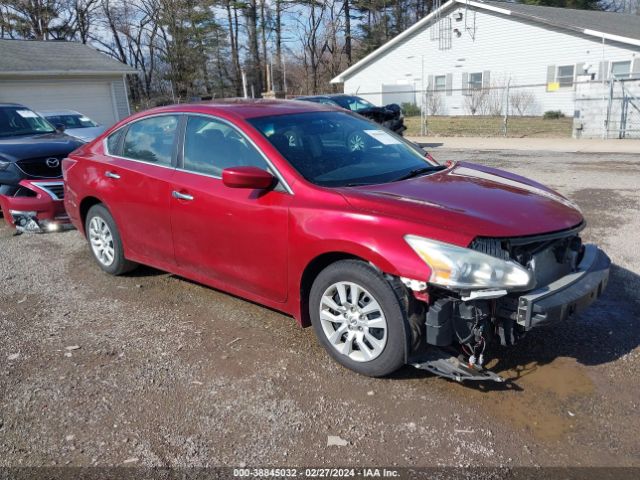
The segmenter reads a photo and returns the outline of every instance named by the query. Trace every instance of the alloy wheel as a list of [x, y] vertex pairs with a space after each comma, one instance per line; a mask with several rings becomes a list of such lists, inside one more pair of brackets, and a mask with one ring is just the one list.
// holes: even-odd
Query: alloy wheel
[[96, 216], [91, 219], [89, 226], [89, 237], [92, 250], [100, 263], [107, 267], [113, 263], [115, 256], [115, 251], [113, 235], [107, 223], [100, 217]]
[[338, 352], [357, 362], [368, 362], [378, 357], [384, 350], [387, 340], [387, 321], [379, 303], [370, 292], [357, 283], [341, 281], [333, 284], [326, 289], [321, 298], [320, 313], [320, 318], [322, 329], [332, 347]]

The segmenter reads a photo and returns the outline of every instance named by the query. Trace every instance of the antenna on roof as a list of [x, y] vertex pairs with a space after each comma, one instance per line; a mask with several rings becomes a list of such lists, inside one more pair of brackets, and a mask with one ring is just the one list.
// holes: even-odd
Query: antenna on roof
[[469, 0], [466, 0], [465, 5], [465, 12], [464, 16], [465, 24], [465, 29], [469, 34], [472, 39], [475, 40], [476, 24], [476, 11], [472, 10], [473, 17], [472, 22], [469, 18]]

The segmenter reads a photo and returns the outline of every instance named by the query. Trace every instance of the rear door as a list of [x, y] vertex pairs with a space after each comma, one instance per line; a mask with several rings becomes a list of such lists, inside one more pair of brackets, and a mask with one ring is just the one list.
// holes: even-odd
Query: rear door
[[288, 207], [293, 196], [283, 184], [269, 191], [228, 188], [221, 181], [222, 169], [234, 166], [254, 166], [274, 171], [263, 155], [239, 129], [223, 120], [208, 116], [190, 115], [187, 118], [180, 166], [172, 179], [174, 196], [171, 206], [171, 218], [176, 259], [179, 266], [200, 275], [215, 279], [235, 288], [275, 301], [285, 302], [287, 294]]
[[138, 120], [111, 135], [107, 140], [107, 155], [104, 162], [100, 162], [97, 166], [98, 171], [94, 172], [98, 179], [96, 186], [97, 193], [104, 201], [114, 217], [123, 240], [126, 254], [146, 263], [162, 267], [175, 264], [171, 231], [170, 215], [172, 184], [176, 161], [179, 115], [158, 115]]

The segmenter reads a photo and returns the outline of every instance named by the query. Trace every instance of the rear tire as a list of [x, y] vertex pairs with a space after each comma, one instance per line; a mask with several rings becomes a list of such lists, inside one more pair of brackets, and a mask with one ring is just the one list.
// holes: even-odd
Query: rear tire
[[92, 253], [96, 261], [102, 270], [112, 275], [120, 275], [128, 272], [136, 268], [137, 264], [128, 260], [124, 256], [124, 252], [120, 235], [114, 220], [112, 216], [105, 206], [100, 203], [91, 207], [88, 212], [85, 222], [85, 232]]
[[405, 329], [407, 324], [405, 312], [394, 289], [381, 273], [366, 263], [356, 260], [341, 260], [327, 267], [316, 278], [311, 289], [309, 303], [311, 321], [318, 340], [333, 359], [342, 365], [361, 374], [376, 377], [388, 375], [402, 367], [405, 363], [407, 344]]

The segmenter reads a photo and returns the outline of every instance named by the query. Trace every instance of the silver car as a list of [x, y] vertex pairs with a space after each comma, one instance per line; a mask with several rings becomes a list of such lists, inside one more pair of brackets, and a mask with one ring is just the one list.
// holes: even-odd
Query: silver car
[[88, 117], [76, 111], [70, 110], [60, 110], [56, 111], [43, 111], [38, 113], [58, 129], [63, 128], [65, 133], [69, 135], [77, 138], [85, 142], [91, 141], [105, 131], [106, 127], [99, 124]]

